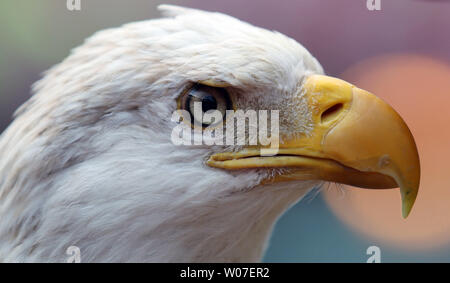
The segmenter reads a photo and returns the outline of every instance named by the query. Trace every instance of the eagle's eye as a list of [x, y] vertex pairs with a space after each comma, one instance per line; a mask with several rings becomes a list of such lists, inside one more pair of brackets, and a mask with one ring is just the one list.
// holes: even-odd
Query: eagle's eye
[[[217, 125], [225, 121], [226, 110], [231, 110], [233, 109], [231, 100], [228, 93], [225, 88], [207, 86], [200, 84], [196, 84], [184, 92], [180, 98], [180, 109], [185, 110], [190, 114], [191, 122], [194, 125], [200, 125], [204, 128]], [[214, 115], [212, 119], [205, 119], [205, 114], [211, 114], [213, 110], [220, 112], [220, 120], [218, 115]], [[211, 121], [204, 121], [209, 120]]]

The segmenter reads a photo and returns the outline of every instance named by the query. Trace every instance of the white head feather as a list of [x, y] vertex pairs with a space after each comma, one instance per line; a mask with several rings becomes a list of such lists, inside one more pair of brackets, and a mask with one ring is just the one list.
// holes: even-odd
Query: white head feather
[[0, 261], [65, 261], [67, 246], [79, 246], [82, 261], [124, 262], [159, 261], [257, 261], [261, 258], [274, 223], [280, 215], [317, 183], [313, 182], [298, 182], [259, 186], [259, 182], [274, 172], [270, 170], [249, 170], [233, 172], [207, 167], [203, 161], [213, 153], [223, 151], [226, 147], [205, 145], [186, 147], [172, 145], [170, 138], [174, 123], [169, 119], [177, 106], [176, 99], [189, 83], [213, 79], [233, 85], [236, 107], [240, 109], [280, 109], [280, 132], [291, 130], [309, 132], [309, 110], [294, 97], [299, 96], [302, 78], [308, 73], [323, 73], [322, 68], [303, 46], [282, 34], [261, 29], [225, 15], [171, 6], [160, 6], [166, 18], [135, 23], [99, 32], [89, 39], [60, 64], [50, 69], [34, 87], [35, 95], [17, 111], [15, 120], [0, 138]]

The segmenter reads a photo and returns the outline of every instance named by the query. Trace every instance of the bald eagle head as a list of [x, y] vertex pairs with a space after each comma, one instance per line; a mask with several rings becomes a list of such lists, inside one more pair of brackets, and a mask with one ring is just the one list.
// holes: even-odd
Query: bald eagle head
[[[225, 15], [171, 6], [160, 6], [165, 18], [129, 24], [96, 33], [61, 63], [48, 71], [34, 87], [34, 96], [17, 111], [15, 120], [0, 138], [0, 261], [65, 261], [67, 246], [80, 247], [82, 261], [257, 261], [261, 258], [274, 223], [281, 214], [313, 188], [327, 181], [372, 188], [401, 187], [404, 216], [408, 214], [416, 196], [419, 182], [419, 162], [413, 138], [401, 118], [385, 103], [373, 95], [341, 80], [324, 76], [321, 65], [302, 45], [280, 33], [264, 30]], [[228, 110], [278, 111], [277, 145], [276, 152], [267, 156], [260, 153], [266, 146], [261, 144], [215, 143], [204, 142], [180, 145], [173, 142], [173, 129], [183, 124], [194, 132], [205, 133], [205, 125], [195, 126], [194, 102], [202, 102], [201, 113], [216, 109], [223, 114]], [[172, 117], [180, 111], [189, 115], [179, 120]], [[221, 125], [230, 118], [223, 115]]]

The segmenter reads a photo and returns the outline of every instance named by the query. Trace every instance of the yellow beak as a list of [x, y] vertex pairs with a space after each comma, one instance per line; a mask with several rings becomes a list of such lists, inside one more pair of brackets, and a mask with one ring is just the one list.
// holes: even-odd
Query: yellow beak
[[420, 178], [420, 165], [417, 149], [411, 133], [402, 118], [386, 103], [374, 95], [342, 80], [320, 75], [313, 75], [306, 79], [303, 86], [304, 96], [307, 100], [312, 116], [313, 128], [312, 132], [300, 136], [292, 132], [289, 139], [282, 137], [277, 155], [273, 156], [262, 156], [260, 152], [261, 148], [250, 147], [238, 152], [228, 152], [212, 155], [206, 164], [210, 166], [229, 170], [265, 167], [270, 168], [283, 167], [290, 168], [289, 172], [266, 181], [273, 182], [296, 180], [320, 180], [336, 182], [360, 187], [378, 189], [400, 187], [402, 202], [402, 213], [405, 218], [409, 215], [417, 195]]

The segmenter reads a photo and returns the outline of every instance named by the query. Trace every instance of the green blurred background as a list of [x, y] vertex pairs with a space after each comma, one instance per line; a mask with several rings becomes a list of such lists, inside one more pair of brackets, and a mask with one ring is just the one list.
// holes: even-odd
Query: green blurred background
[[[0, 133], [10, 122], [14, 110], [30, 96], [30, 86], [41, 77], [42, 72], [66, 57], [71, 49], [81, 44], [86, 37], [101, 29], [118, 26], [128, 22], [160, 17], [155, 7], [162, 2], [227, 13], [256, 25], [284, 33], [300, 42], [316, 56], [330, 76], [340, 76], [351, 67], [366, 59], [389, 54], [419, 54], [442, 64], [445, 73], [450, 59], [450, 1], [390, 0], [381, 0], [382, 11], [368, 11], [365, 0], [271, 0], [235, 0], [219, 1], [209, 0], [163, 1], [141, 0], [81, 0], [81, 11], [67, 11], [65, 0], [1, 0], [0, 5]], [[277, 224], [264, 261], [275, 262], [363, 262], [367, 261], [366, 249], [373, 245], [380, 247], [383, 262], [408, 261], [450, 261], [450, 243], [442, 240], [431, 248], [418, 249], [395, 245], [382, 235], [372, 237], [343, 221], [325, 200], [323, 193], [308, 197], [286, 213]], [[441, 200], [450, 205], [450, 197], [447, 193]], [[446, 226], [441, 237], [450, 237]], [[443, 217], [450, 218], [449, 210], [445, 210]], [[426, 241], [433, 241], [433, 237], [429, 236]], [[450, 95], [448, 88], [444, 94]], [[443, 77], [449, 74], [440, 72]]]

